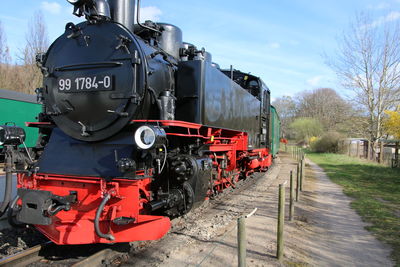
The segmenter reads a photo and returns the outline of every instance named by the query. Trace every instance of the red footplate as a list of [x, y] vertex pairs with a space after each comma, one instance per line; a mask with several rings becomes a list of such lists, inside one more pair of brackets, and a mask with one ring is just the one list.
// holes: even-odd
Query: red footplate
[[110, 243], [127, 242], [147, 240], [157, 240], [164, 236], [170, 230], [170, 222], [169, 217], [144, 215], [139, 215], [137, 223], [132, 223], [125, 225], [117, 225], [109, 221], [104, 221], [100, 222], [100, 228], [103, 233], [111, 233], [116, 239], [112, 241], [97, 236], [94, 227], [94, 222], [90, 220], [62, 221], [55, 219], [52, 225], [47, 226], [37, 225], [36, 228], [57, 245], [70, 244]]
[[[51, 192], [53, 198], [58, 196], [63, 197], [72, 194], [76, 195], [76, 200], [70, 204], [70, 208], [58, 212], [51, 217], [51, 225], [35, 224], [36, 228], [56, 244], [65, 245], [99, 243], [110, 243], [127, 242], [158, 239], [165, 235], [170, 229], [170, 221], [168, 217], [148, 215], [143, 207], [145, 203], [151, 200], [149, 188], [150, 189], [151, 178], [144, 177], [139, 180], [116, 179], [108, 182], [101, 178], [64, 176], [59, 175], [37, 174], [30, 175], [18, 174], [18, 187], [38, 192], [44, 191]], [[96, 212], [100, 212], [98, 219], [100, 235], [95, 231], [95, 224]], [[106, 239], [107, 235], [113, 238]], [[107, 200], [105, 196], [111, 197]]]

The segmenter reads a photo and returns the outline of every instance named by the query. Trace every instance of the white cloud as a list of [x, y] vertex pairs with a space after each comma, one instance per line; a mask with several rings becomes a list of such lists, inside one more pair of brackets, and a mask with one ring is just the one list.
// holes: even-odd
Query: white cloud
[[41, 2], [41, 8], [45, 11], [56, 15], [61, 13], [61, 5], [59, 3], [55, 2], [50, 2], [45, 1]]
[[307, 80], [307, 84], [310, 86], [315, 87], [319, 85], [321, 80], [323, 79], [323, 76], [321, 75], [317, 75], [319, 76], [315, 76]]
[[269, 43], [268, 46], [273, 49], [277, 49], [280, 48], [280, 43], [276, 42], [271, 42], [273, 43]]
[[379, 3], [375, 5], [368, 5], [367, 8], [370, 9], [386, 9], [390, 8], [390, 4], [386, 2], [383, 2]]
[[398, 20], [400, 17], [400, 12], [396, 11], [394, 11], [390, 13], [385, 17], [385, 22], [388, 22]]
[[391, 12], [385, 16], [382, 16], [375, 20], [370, 24], [369, 25], [365, 25], [365, 28], [374, 28], [379, 26], [385, 23], [392, 22], [400, 19], [400, 12], [396, 11], [393, 11]]
[[160, 16], [162, 13], [162, 11], [158, 8], [154, 6], [149, 6], [147, 7], [142, 7], [140, 10], [140, 19], [142, 22], [146, 20], [159, 21], [160, 17]]
[[12, 16], [1, 15], [0, 13], [0, 19], [2, 19], [6, 21], [8, 20], [13, 21], [20, 22], [24, 22], [24, 23], [27, 21], [18, 17]]

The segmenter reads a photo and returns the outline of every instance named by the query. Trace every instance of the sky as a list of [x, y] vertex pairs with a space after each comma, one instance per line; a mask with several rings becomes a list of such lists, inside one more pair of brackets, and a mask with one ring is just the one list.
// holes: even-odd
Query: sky
[[[212, 59], [223, 68], [233, 67], [260, 77], [270, 88], [273, 99], [286, 95], [293, 96], [302, 91], [325, 87], [333, 88], [341, 94], [345, 93], [334, 73], [326, 64], [326, 56], [334, 59], [340, 37], [357, 14], [361, 12], [369, 13], [373, 18], [373, 25], [378, 27], [390, 22], [400, 20], [400, 0], [282, 0], [204, 0], [200, 1], [156, 0], [142, 0], [142, 9], [141, 18], [174, 24], [182, 29], [184, 41], [205, 49], [212, 54]], [[0, 17], [13, 58], [17, 58], [18, 51], [24, 46], [27, 27], [35, 11], [39, 10], [43, 12], [51, 42], [63, 33], [65, 24], [70, 21], [76, 23], [83, 20], [72, 15], [72, 7], [66, 0], [3, 0], [0, 12]]]

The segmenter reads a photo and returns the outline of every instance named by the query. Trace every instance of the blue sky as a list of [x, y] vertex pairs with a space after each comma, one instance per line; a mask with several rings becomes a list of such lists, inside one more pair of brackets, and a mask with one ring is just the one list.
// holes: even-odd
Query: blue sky
[[[182, 29], [184, 41], [192, 43], [199, 47], [203, 47], [213, 55], [213, 61], [218, 63], [223, 68], [228, 68], [232, 64], [235, 68], [261, 77], [270, 88], [274, 98], [286, 95], [292, 96], [301, 91], [322, 87], [331, 87], [343, 93], [334, 73], [325, 64], [324, 54], [334, 57], [338, 38], [357, 12], [370, 12], [378, 24], [383, 24], [387, 21], [394, 21], [400, 19], [400, 0], [338, 0], [334, 1], [302, 0], [256, 0], [233, 1], [225, 0], [181, 1], [142, 0], [142, 18], [175, 24]], [[77, 22], [81, 20], [72, 15], [72, 6], [64, 0], [3, 0], [0, 17], [14, 59], [24, 45], [27, 26], [35, 10], [41, 10], [44, 14], [48, 29], [50, 42], [63, 32], [64, 26], [69, 21]]]

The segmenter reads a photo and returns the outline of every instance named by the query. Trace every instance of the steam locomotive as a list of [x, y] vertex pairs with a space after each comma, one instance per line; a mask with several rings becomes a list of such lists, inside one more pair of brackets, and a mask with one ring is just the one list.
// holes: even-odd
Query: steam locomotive
[[[18, 179], [18, 196], [12, 201], [7, 199], [9, 220], [14, 224], [31, 224], [56, 244], [109, 243], [159, 239], [169, 231], [171, 218], [183, 215], [228, 187], [234, 187], [238, 181], [257, 171], [266, 171], [271, 165], [279, 144], [279, 118], [270, 103], [270, 91], [260, 78], [234, 69], [222, 70], [212, 61], [210, 53], [182, 40], [182, 31], [174, 25], [149, 21], [140, 24], [140, 1], [124, 0], [68, 0], [74, 7], [74, 15], [86, 17], [85, 21], [79, 24], [68, 23], [63, 34], [51, 45], [47, 52], [37, 56], [37, 63], [44, 76], [43, 87], [35, 90], [42, 105], [42, 111], [38, 116], [39, 121], [27, 124], [39, 129], [40, 136], [34, 151], [19, 152], [16, 148], [26, 136], [20, 128], [7, 125], [0, 127], [0, 143], [9, 153], [7, 174], [16, 171]], [[16, 170], [10, 168], [14, 163]]]

